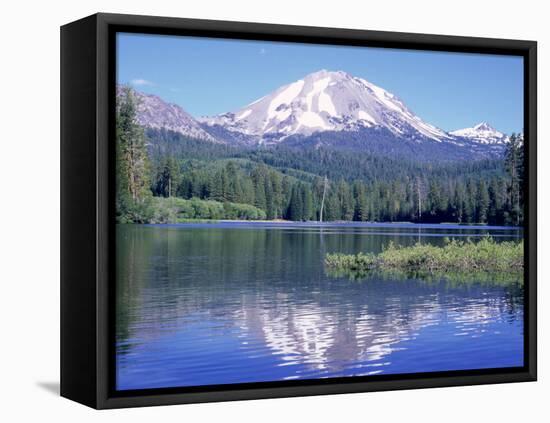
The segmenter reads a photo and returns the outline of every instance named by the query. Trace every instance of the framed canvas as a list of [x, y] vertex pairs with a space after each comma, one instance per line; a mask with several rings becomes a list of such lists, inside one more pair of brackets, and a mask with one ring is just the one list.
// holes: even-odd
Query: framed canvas
[[527, 381], [536, 381], [536, 42], [107, 14], [97, 14], [61, 27], [61, 395], [95, 408], [107, 408]]

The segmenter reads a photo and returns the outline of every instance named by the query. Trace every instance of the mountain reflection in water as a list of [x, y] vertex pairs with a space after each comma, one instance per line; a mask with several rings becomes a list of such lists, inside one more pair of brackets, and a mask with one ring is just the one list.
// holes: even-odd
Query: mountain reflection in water
[[358, 281], [327, 274], [322, 264], [326, 252], [378, 252], [392, 240], [395, 244], [410, 245], [418, 241], [443, 244], [442, 237], [494, 235], [504, 240], [521, 239], [521, 230], [500, 228], [421, 228], [420, 233], [409, 227], [370, 225], [333, 225], [329, 226], [221, 224], [165, 226], [118, 225], [117, 233], [117, 389], [154, 388], [398, 373], [521, 366], [523, 362], [523, 292], [521, 283], [500, 284], [485, 280], [452, 283], [444, 278], [428, 281], [416, 278], [369, 275]]

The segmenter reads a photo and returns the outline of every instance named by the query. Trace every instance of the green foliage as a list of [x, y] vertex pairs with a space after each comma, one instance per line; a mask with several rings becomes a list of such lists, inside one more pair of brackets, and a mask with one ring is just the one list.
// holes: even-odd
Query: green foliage
[[416, 271], [396, 269], [375, 269], [371, 270], [357, 269], [351, 269], [336, 267], [326, 267], [325, 271], [328, 276], [334, 278], [346, 278], [353, 281], [378, 280], [397, 280], [406, 281], [410, 279], [419, 279], [429, 283], [437, 283], [444, 282], [450, 287], [475, 284], [488, 285], [506, 285], [504, 286], [516, 285], [521, 288], [523, 284], [523, 273], [518, 271], [497, 272], [491, 271], [435, 271], [431, 272], [425, 271]]
[[438, 270], [498, 271], [519, 270], [523, 269], [523, 242], [496, 242], [490, 237], [484, 237], [479, 242], [450, 240], [443, 248], [427, 244], [418, 243], [412, 247], [399, 248], [392, 244], [378, 256], [383, 267], [433, 271]]
[[178, 187], [181, 183], [180, 167], [175, 159], [172, 155], [165, 156], [160, 164], [159, 163], [155, 173], [156, 178], [152, 187], [152, 191], [157, 195], [165, 197], [172, 197], [177, 193]]
[[353, 185], [354, 211], [353, 221], [367, 221], [369, 216], [368, 211], [368, 205], [366, 189], [366, 185], [359, 181], [355, 181]]
[[[523, 178], [523, 141], [518, 136], [511, 140], [505, 160], [501, 159], [466, 162], [432, 163], [376, 156], [366, 152], [337, 151], [322, 147], [315, 149], [303, 149], [285, 146], [250, 148], [194, 140], [166, 130], [147, 130], [147, 149], [143, 137], [143, 130], [135, 123], [135, 106], [130, 92], [119, 99], [119, 118], [117, 122], [117, 168], [118, 182], [117, 209], [119, 221], [148, 221], [150, 210], [148, 196], [208, 200], [224, 203], [248, 204], [264, 212], [267, 220], [282, 219], [299, 221], [319, 220], [325, 176], [328, 180], [323, 213], [323, 221], [410, 221], [420, 223], [454, 222], [459, 223], [487, 223], [493, 225], [521, 225], [523, 221], [523, 200], [521, 186]], [[130, 144], [140, 160], [132, 166], [123, 151], [127, 149]], [[138, 181], [131, 191], [128, 181]]]
[[489, 192], [485, 181], [481, 180], [478, 182], [477, 197], [478, 210], [477, 221], [480, 223], [487, 223], [488, 219], [490, 203]]
[[378, 255], [361, 253], [357, 254], [327, 254], [325, 258], [325, 264], [327, 268], [337, 272], [359, 272], [363, 274], [372, 270], [383, 271], [418, 272], [427, 274], [438, 275], [448, 272], [460, 274], [481, 272], [512, 273], [516, 276], [523, 271], [524, 261], [524, 247], [523, 242], [496, 242], [492, 237], [485, 237], [477, 242], [467, 241], [448, 240], [443, 247], [418, 243], [410, 247], [399, 247], [392, 243]]
[[505, 159], [505, 168], [509, 175], [510, 179], [508, 190], [508, 206], [507, 217], [512, 224], [519, 225], [523, 219], [523, 189], [522, 189], [524, 177], [524, 160], [523, 147], [524, 141], [521, 135], [511, 134], [507, 147]]
[[224, 203], [216, 201], [193, 198], [189, 200], [173, 197], [168, 198], [156, 197], [152, 200], [150, 223], [176, 223], [194, 220], [219, 220], [223, 219], [232, 220], [266, 220], [265, 212], [251, 205], [226, 202]]
[[327, 254], [325, 258], [325, 265], [330, 268], [351, 270], [352, 271], [366, 271], [374, 269], [379, 266], [379, 259], [373, 253], [369, 253], [347, 254], [336, 253], [332, 254]]
[[117, 221], [122, 223], [129, 222], [143, 223], [148, 221], [151, 215], [150, 204], [151, 199], [150, 182], [150, 164], [145, 142], [144, 131], [136, 121], [137, 105], [132, 90], [124, 87], [122, 95], [117, 97], [116, 116], [116, 174], [117, 178], [116, 191], [116, 213]]
[[247, 204], [229, 203], [227, 202], [223, 204], [224, 208], [224, 219], [235, 220], [263, 220], [267, 219], [266, 213], [262, 210], [255, 207], [251, 205]]

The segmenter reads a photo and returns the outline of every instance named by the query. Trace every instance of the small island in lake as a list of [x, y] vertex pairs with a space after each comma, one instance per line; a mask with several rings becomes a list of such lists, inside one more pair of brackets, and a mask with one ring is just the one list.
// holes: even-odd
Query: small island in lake
[[395, 245], [392, 241], [380, 254], [366, 253], [351, 254], [329, 253], [325, 255], [325, 264], [329, 272], [335, 275], [349, 275], [356, 279], [375, 271], [398, 272], [403, 272], [417, 276], [431, 277], [435, 275], [451, 277], [451, 275], [473, 280], [479, 280], [480, 276], [485, 276], [489, 273], [491, 278], [515, 282], [521, 280], [524, 266], [524, 249], [523, 240], [519, 242], [506, 241], [497, 243], [493, 238], [487, 236], [476, 242], [471, 240], [465, 241], [445, 239], [445, 246], [417, 243], [412, 246], [405, 247]]

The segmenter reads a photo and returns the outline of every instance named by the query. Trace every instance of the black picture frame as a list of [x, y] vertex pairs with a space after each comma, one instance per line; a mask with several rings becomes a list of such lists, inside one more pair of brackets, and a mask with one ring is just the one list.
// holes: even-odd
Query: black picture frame
[[[537, 45], [535, 41], [525, 41], [280, 25], [98, 13], [61, 27], [61, 396], [98, 409], [329, 394], [531, 381], [537, 378], [537, 326], [536, 299], [537, 261], [536, 236]], [[516, 55], [524, 57], [524, 132], [526, 140], [525, 164], [528, 171], [524, 185], [526, 222], [525, 227], [525, 366], [520, 368], [441, 372], [406, 375], [356, 377], [320, 380], [276, 382], [116, 392], [113, 388], [114, 366], [114, 285], [113, 281], [114, 221], [113, 156], [115, 81], [115, 36], [117, 32], [203, 36], [209, 37], [441, 51]]]

